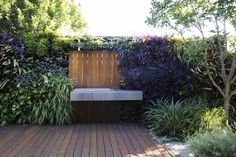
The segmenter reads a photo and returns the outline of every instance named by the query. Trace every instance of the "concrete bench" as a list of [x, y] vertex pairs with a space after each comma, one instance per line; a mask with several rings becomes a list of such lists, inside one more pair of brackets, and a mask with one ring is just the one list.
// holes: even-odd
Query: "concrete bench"
[[120, 89], [102, 88], [77, 88], [70, 92], [70, 100], [73, 101], [130, 101], [139, 100], [143, 100], [143, 92], [138, 90], [126, 90]]
[[138, 101], [143, 100], [143, 91], [133, 90], [112, 89], [110, 88], [77, 88], [73, 90], [72, 90], [70, 94], [70, 99], [75, 110], [75, 120], [78, 122], [119, 122], [120, 118], [120, 102], [123, 101]]

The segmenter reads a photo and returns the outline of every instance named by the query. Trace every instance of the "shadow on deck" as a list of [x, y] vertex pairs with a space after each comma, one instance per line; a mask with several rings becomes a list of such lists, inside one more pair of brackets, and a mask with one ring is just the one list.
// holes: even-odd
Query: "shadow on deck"
[[50, 156], [52, 157], [56, 156], [67, 157], [137, 157], [135, 156], [144, 157], [169, 157], [171, 156], [163, 146], [152, 139], [145, 128], [141, 124], [131, 123], [116, 123], [114, 124], [80, 124], [64, 126], [59, 126], [47, 125], [41, 126], [29, 125], [25, 126], [11, 125], [0, 129], [0, 157], [11, 156], [27, 157], [31, 156], [38, 157], [36, 156], [46, 157]]

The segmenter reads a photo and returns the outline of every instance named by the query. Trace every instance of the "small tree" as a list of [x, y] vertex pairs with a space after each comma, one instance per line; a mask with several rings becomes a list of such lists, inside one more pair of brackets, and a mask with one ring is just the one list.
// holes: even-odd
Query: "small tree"
[[[232, 26], [236, 30], [236, 4], [235, 0], [166, 0], [160, 1], [156, 0], [152, 0], [152, 7], [150, 12], [151, 16], [147, 18], [147, 23], [156, 27], [166, 27], [170, 28], [174, 30], [178, 33], [184, 38], [184, 34], [190, 30], [196, 29], [200, 32], [203, 43], [207, 43], [206, 34], [210, 32], [216, 36], [217, 42], [217, 46], [216, 50], [218, 51], [221, 70], [221, 76], [223, 84], [223, 87], [218, 84], [215, 80], [212, 73], [210, 65], [208, 61], [207, 53], [208, 47], [204, 47], [205, 58], [204, 63], [206, 68], [207, 74], [213, 85], [217, 89], [224, 99], [224, 108], [226, 112], [227, 117], [229, 117], [230, 101], [233, 96], [236, 95], [236, 89], [233, 88], [236, 82], [236, 77], [235, 73], [236, 65], [236, 50], [234, 47], [232, 61], [231, 65], [228, 70], [227, 66], [226, 68], [225, 59], [226, 53], [230, 52], [229, 51], [228, 46], [228, 31], [227, 33], [228, 26]], [[210, 26], [214, 29], [208, 30]]]
[[26, 33], [44, 33], [53, 32], [57, 31], [63, 27], [75, 32], [76, 33], [84, 27], [85, 23], [81, 15], [79, 5], [74, 2], [70, 0], [0, 0], [0, 20], [1, 24], [0, 27], [2, 29], [9, 30], [13, 32], [21, 34]]

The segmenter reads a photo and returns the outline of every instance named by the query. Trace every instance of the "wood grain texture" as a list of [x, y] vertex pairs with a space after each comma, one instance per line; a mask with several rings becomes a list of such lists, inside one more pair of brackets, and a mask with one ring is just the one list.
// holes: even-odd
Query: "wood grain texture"
[[21, 126], [13, 125], [3, 128], [10, 131], [0, 135], [0, 145], [0, 157], [7, 157], [12, 156], [17, 157], [28, 157], [37, 156], [44, 157], [48, 156], [53, 157], [62, 157], [66, 156], [71, 157], [135, 157], [139, 156], [144, 157], [171, 157], [167, 150], [150, 136], [145, 128], [141, 124], [133, 123], [112, 123], [108, 124], [100, 123], [92, 124], [80, 124], [64, 126], [54, 126], [50, 125], [38, 126], [28, 125], [30, 126]]
[[119, 69], [117, 63], [117, 53], [112, 51], [72, 51], [70, 52], [69, 53], [69, 77], [75, 81], [75, 87], [88, 88], [99, 88], [97, 87], [106, 88], [120, 88], [120, 76]]

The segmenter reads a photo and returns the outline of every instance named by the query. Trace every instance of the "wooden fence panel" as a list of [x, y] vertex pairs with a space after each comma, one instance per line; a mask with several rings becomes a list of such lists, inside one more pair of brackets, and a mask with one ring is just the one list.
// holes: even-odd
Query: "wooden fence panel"
[[108, 51], [73, 51], [69, 52], [69, 77], [76, 81], [75, 87], [88, 88], [119, 88], [120, 86], [120, 76], [118, 67], [117, 62], [117, 54], [116, 52]]

